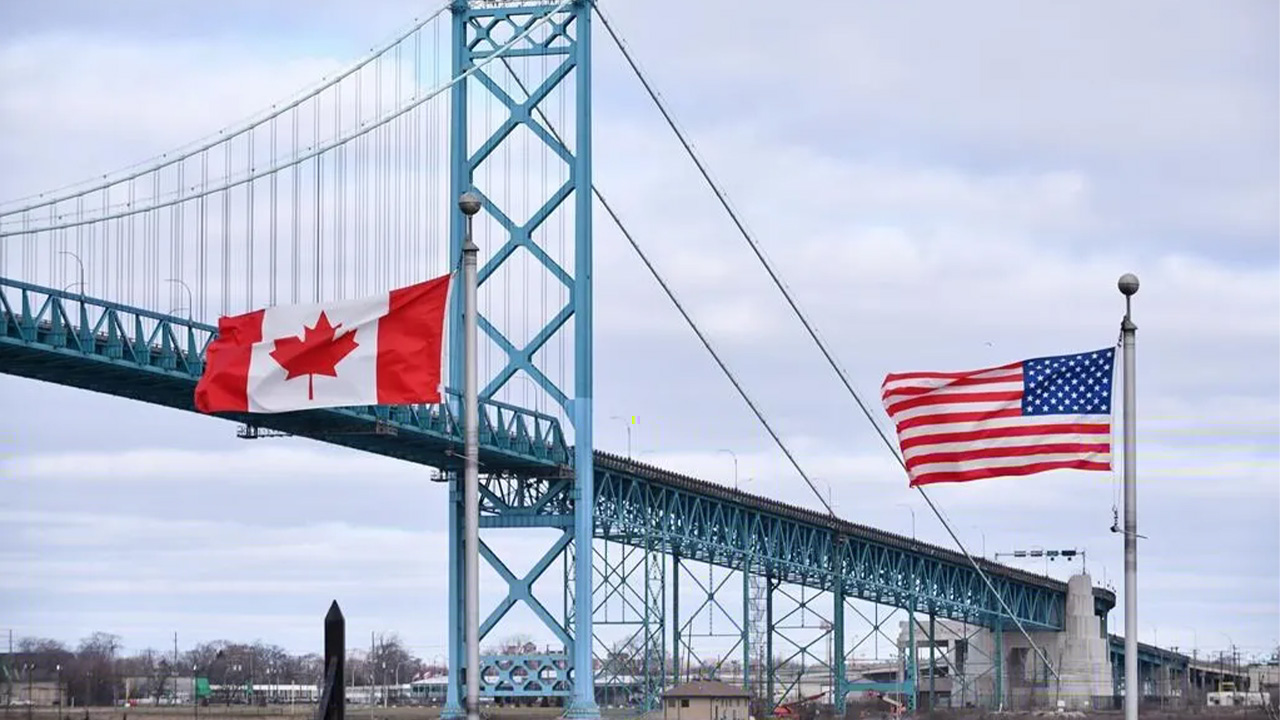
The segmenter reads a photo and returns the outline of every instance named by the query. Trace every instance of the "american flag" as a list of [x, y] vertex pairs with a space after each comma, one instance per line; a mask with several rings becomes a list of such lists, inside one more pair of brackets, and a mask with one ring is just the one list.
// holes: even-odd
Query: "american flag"
[[1017, 476], [1064, 468], [1107, 471], [1111, 469], [1111, 400], [1115, 347], [1077, 354], [1030, 359], [1005, 365], [964, 372], [908, 372], [887, 375], [882, 386], [882, 402], [895, 425], [911, 485], [967, 481], [1000, 476]]

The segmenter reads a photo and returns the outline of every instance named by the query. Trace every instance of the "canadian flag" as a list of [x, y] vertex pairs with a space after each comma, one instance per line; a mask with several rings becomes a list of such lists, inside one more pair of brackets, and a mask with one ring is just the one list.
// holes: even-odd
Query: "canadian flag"
[[450, 276], [445, 276], [368, 298], [303, 305], [277, 306], [219, 320], [218, 335], [207, 350], [205, 370], [195, 389], [195, 405], [200, 412], [237, 412], [276, 413], [316, 408], [382, 404], [440, 403], [443, 326]]

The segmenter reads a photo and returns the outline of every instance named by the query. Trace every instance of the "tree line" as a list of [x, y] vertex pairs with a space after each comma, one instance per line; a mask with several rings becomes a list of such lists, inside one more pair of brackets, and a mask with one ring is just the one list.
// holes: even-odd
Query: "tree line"
[[[261, 642], [248, 643], [219, 640], [201, 643], [184, 651], [151, 649], [125, 654], [119, 635], [95, 631], [72, 648], [62, 642], [48, 638], [28, 637], [17, 639], [12, 652], [4, 654], [0, 667], [4, 705], [19, 696], [19, 685], [59, 683], [62, 704], [76, 706], [116, 705], [126, 699], [152, 698], [156, 703], [182, 695], [189, 701], [193, 678], [204, 678], [213, 686], [318, 685], [323, 675], [323, 658], [317, 653], [292, 654], [278, 646]], [[413, 655], [395, 633], [378, 636], [370, 648], [348, 649], [346, 684], [354, 685], [384, 685], [411, 680], [428, 672], [442, 673], [446, 670]]]

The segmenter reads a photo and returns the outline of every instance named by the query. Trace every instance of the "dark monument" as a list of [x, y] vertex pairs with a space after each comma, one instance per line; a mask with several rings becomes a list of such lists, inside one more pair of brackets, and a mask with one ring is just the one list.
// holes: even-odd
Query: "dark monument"
[[335, 599], [324, 619], [324, 662], [325, 666], [322, 693], [317, 709], [316, 720], [345, 720], [344, 664], [345, 654], [345, 620]]

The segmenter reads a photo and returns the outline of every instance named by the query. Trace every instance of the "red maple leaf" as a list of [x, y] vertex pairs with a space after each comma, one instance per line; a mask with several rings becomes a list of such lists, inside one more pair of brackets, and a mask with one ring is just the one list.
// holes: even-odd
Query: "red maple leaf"
[[327, 317], [322, 310], [314, 327], [304, 327], [303, 339], [293, 336], [276, 339], [270, 356], [287, 372], [286, 381], [302, 375], [307, 375], [309, 380], [308, 391], [308, 400], [314, 400], [314, 375], [337, 377], [336, 365], [359, 345], [355, 341], [356, 330], [335, 337], [335, 331], [342, 325], [331, 326]]

